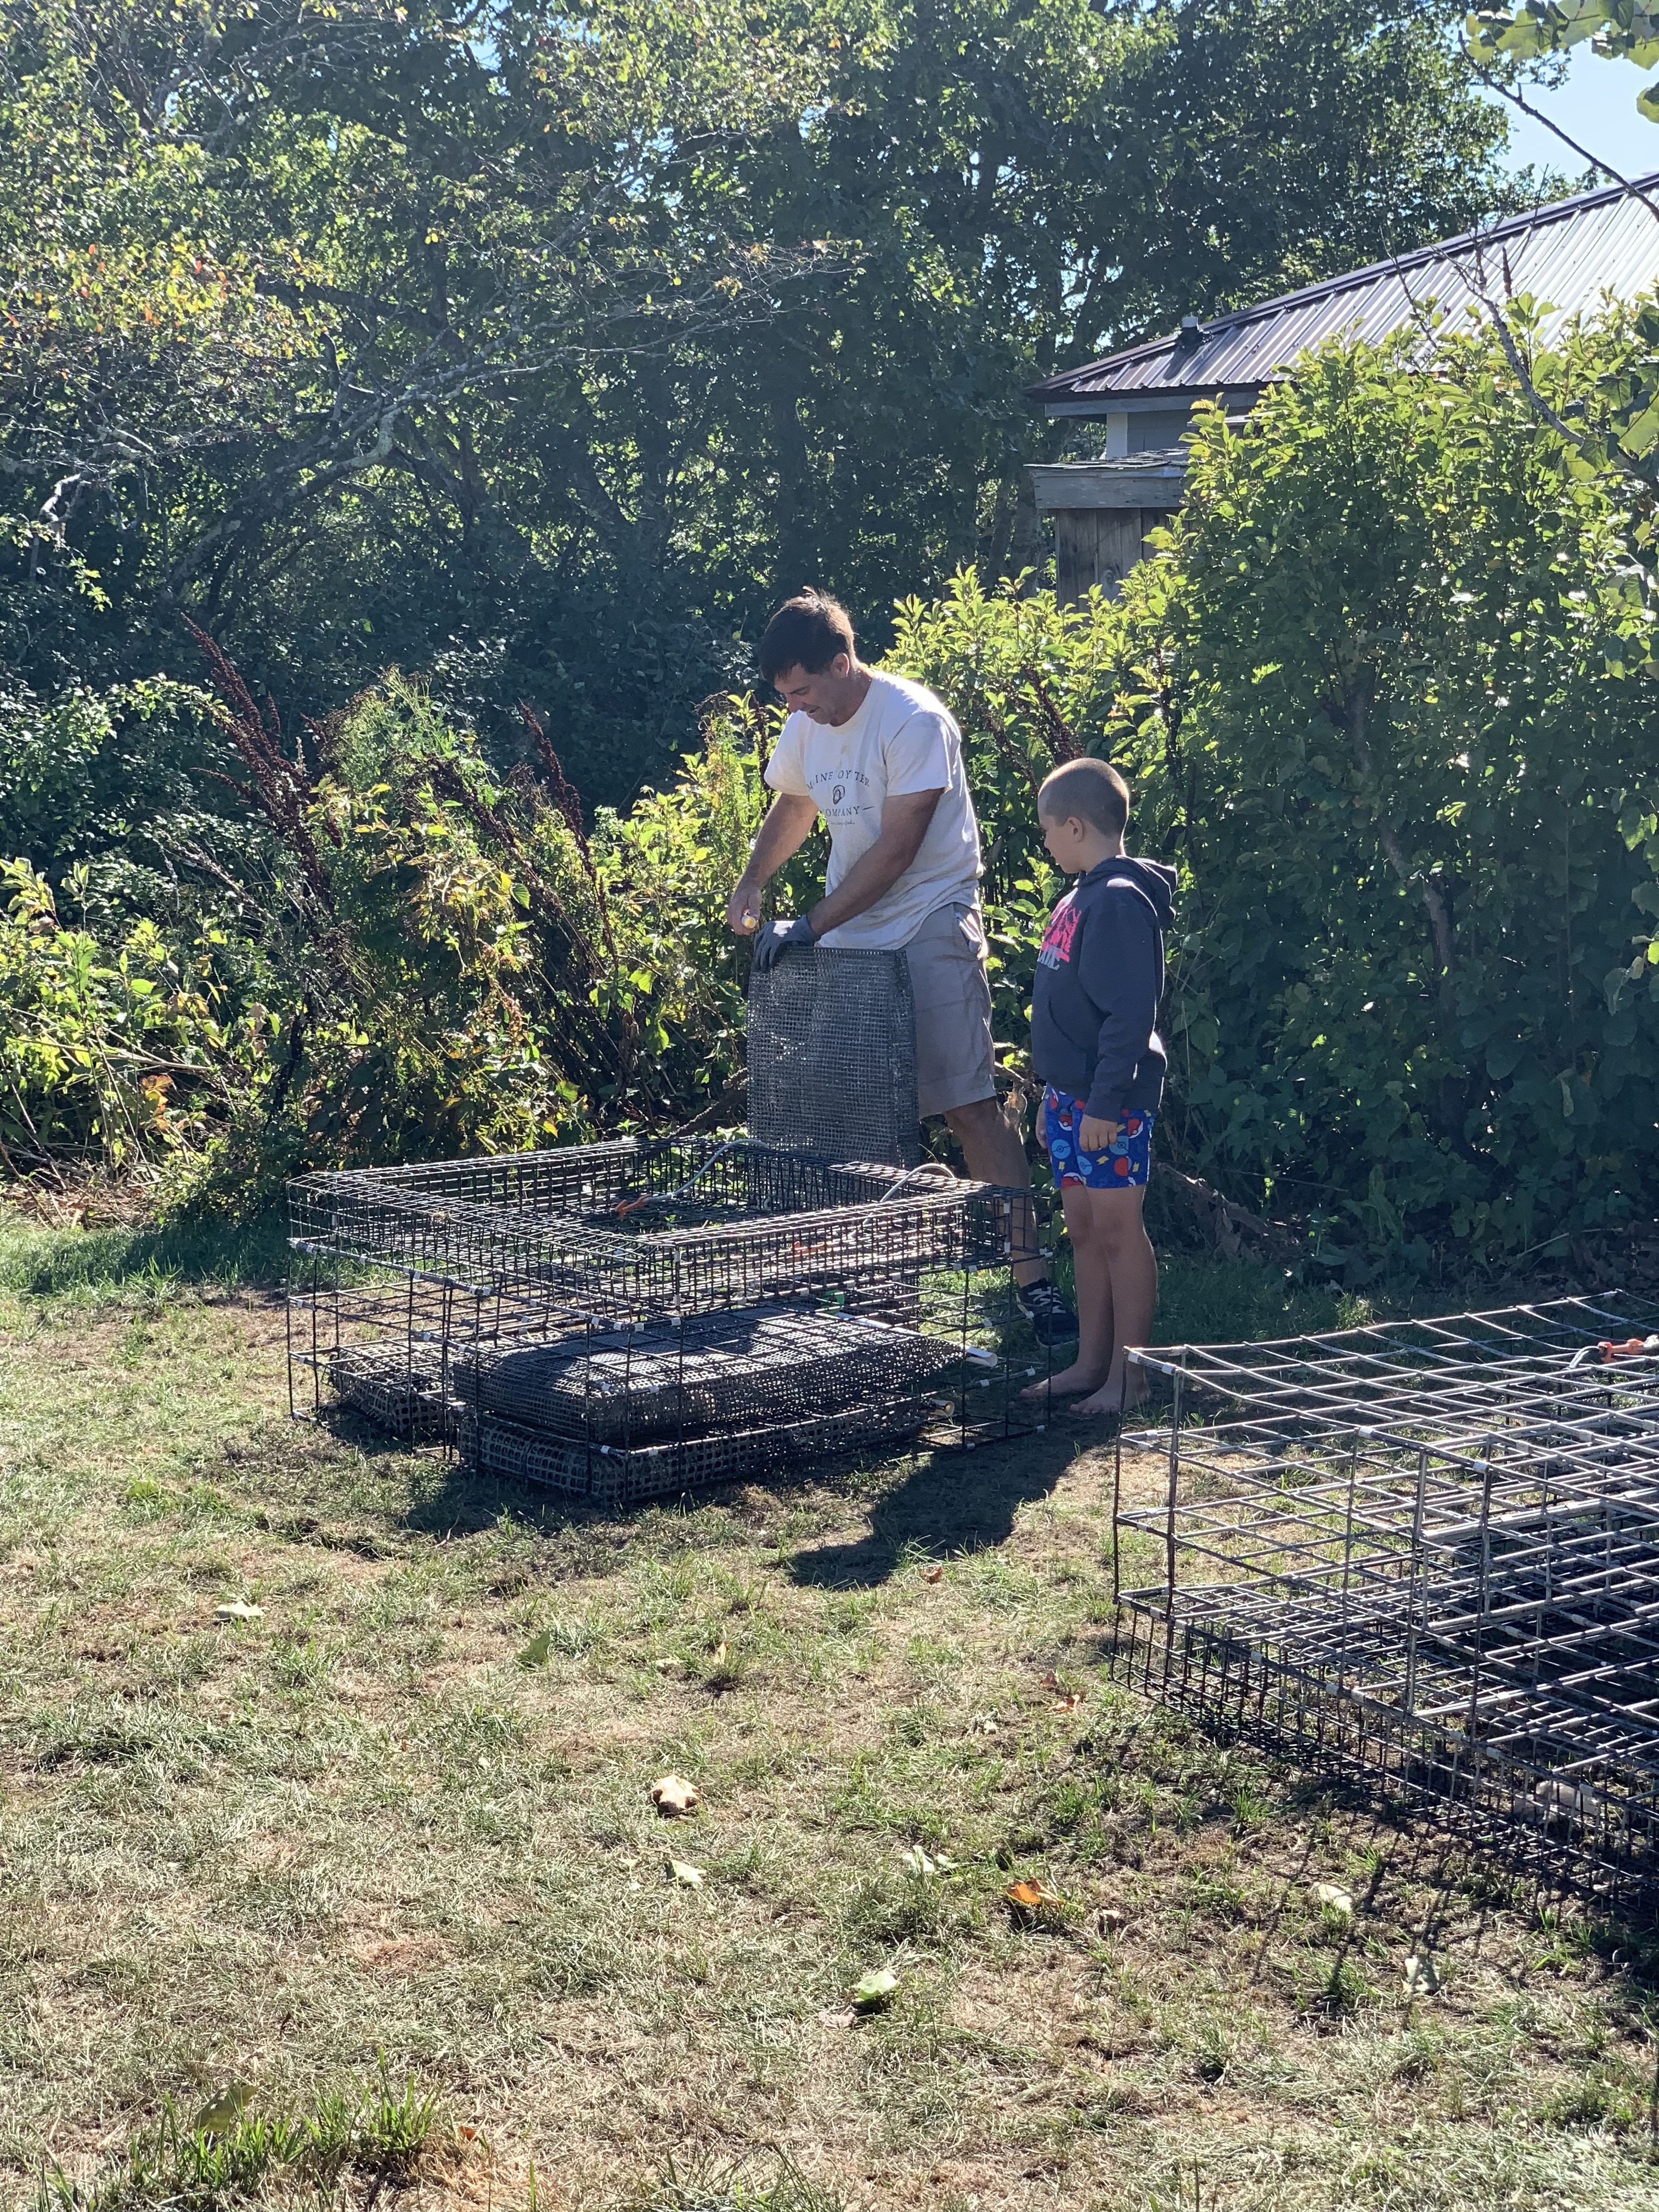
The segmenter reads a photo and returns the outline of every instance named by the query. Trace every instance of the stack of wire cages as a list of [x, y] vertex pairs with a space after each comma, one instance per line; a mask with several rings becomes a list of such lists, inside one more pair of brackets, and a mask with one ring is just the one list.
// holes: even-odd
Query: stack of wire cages
[[1129, 1357], [1170, 1394], [1167, 1424], [1121, 1432], [1115, 1502], [1120, 1656], [1166, 1702], [1271, 1741], [1304, 1764], [1370, 1782], [1545, 1878], [1644, 1902], [1659, 1887], [1659, 1310], [1615, 1293], [1257, 1345], [1189, 1346]]
[[1050, 1360], [1018, 1316], [1009, 1267], [1030, 1209], [1023, 1194], [954, 1179], [947, 1170], [822, 1162], [732, 1135], [632, 1140], [436, 1165], [310, 1175], [289, 1185], [289, 1376], [291, 1407], [302, 1416], [346, 1405], [411, 1442], [449, 1440], [475, 1469], [614, 1504], [908, 1443], [973, 1444], [1042, 1427], [1046, 1407], [1021, 1395], [1047, 1380]]

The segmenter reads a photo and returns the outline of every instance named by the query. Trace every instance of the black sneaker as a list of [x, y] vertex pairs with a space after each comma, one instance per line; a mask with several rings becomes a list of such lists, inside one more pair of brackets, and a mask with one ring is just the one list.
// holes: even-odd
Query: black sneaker
[[1079, 1337], [1078, 1316], [1046, 1277], [1017, 1287], [1018, 1308], [1031, 1326], [1039, 1343], [1047, 1347]]

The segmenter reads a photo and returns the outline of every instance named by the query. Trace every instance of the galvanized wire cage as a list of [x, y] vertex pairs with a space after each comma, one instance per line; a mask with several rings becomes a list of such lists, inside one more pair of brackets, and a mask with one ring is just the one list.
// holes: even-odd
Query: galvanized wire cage
[[289, 1386], [295, 1411], [315, 1414], [340, 1403], [415, 1441], [449, 1437], [475, 1466], [617, 1501], [922, 1436], [967, 1444], [1042, 1426], [1045, 1411], [1020, 1395], [1050, 1364], [1018, 1316], [1009, 1270], [1022, 1199], [936, 1169], [825, 1164], [729, 1136], [604, 1145], [441, 1166], [303, 1176], [290, 1187]]
[[1376, 1779], [1529, 1865], [1635, 1894], [1659, 1888], [1659, 1334], [1647, 1340], [1659, 1310], [1616, 1298], [1571, 1300], [1256, 1346], [1193, 1346], [1130, 1356], [1172, 1393], [1167, 1426], [1127, 1430], [1120, 1438], [1115, 1519], [1125, 1642], [1146, 1680], [1173, 1702], [1281, 1740], [1310, 1760]]

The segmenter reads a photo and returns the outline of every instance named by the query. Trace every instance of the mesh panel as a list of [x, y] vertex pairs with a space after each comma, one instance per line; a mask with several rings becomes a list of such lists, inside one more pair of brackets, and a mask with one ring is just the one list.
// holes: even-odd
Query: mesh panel
[[289, 1184], [291, 1268], [288, 1320], [291, 1410], [314, 1417], [343, 1402], [415, 1442], [457, 1437], [477, 1465], [582, 1495], [641, 1498], [915, 1437], [962, 1447], [1042, 1427], [1047, 1409], [1020, 1396], [1050, 1365], [1018, 1311], [1009, 1271], [1018, 1197], [929, 1166], [815, 1159], [732, 1135], [623, 1142], [482, 1160], [307, 1176]]
[[458, 1358], [453, 1381], [459, 1397], [484, 1418], [599, 1442], [630, 1443], [724, 1426], [745, 1427], [838, 1413], [861, 1401], [895, 1398], [942, 1375], [962, 1358], [958, 1346], [878, 1322], [803, 1311], [770, 1310], [651, 1323], [635, 1328], [569, 1334], [541, 1345], [479, 1347]]
[[920, 1159], [914, 1000], [908, 962], [902, 951], [788, 948], [769, 968], [751, 969], [749, 1001], [748, 1070], [750, 1133], [756, 1141], [830, 1160], [863, 1160], [910, 1166]]
[[478, 1426], [463, 1419], [461, 1451], [479, 1468], [501, 1479], [532, 1483], [569, 1494], [617, 1504], [767, 1473], [803, 1469], [908, 1440], [922, 1431], [930, 1410], [925, 1399], [913, 1394], [818, 1418], [746, 1430], [723, 1430], [702, 1437], [626, 1447], [561, 1437], [494, 1420]]
[[401, 1346], [344, 1346], [331, 1354], [324, 1373], [340, 1401], [390, 1433], [414, 1443], [441, 1442], [452, 1434], [455, 1401], [442, 1389], [442, 1354], [436, 1348], [412, 1360]]

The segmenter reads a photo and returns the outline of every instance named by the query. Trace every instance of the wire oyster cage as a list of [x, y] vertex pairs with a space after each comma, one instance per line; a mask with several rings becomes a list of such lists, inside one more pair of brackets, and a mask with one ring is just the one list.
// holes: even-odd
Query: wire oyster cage
[[415, 1443], [448, 1439], [477, 1468], [616, 1502], [919, 1439], [965, 1446], [1042, 1426], [1044, 1411], [1019, 1395], [1049, 1368], [1017, 1313], [1009, 1273], [1019, 1194], [953, 1179], [944, 1170], [823, 1162], [738, 1136], [618, 1142], [436, 1165], [307, 1176], [289, 1185], [289, 1377], [292, 1409], [311, 1417], [343, 1404]]
[[1115, 1478], [1116, 1657], [1167, 1702], [1272, 1741], [1306, 1765], [1374, 1784], [1538, 1875], [1640, 1903], [1659, 1895], [1659, 1309], [1613, 1294], [1250, 1346], [1188, 1346], [1130, 1356], [1171, 1393], [1168, 1424], [1121, 1433]]

